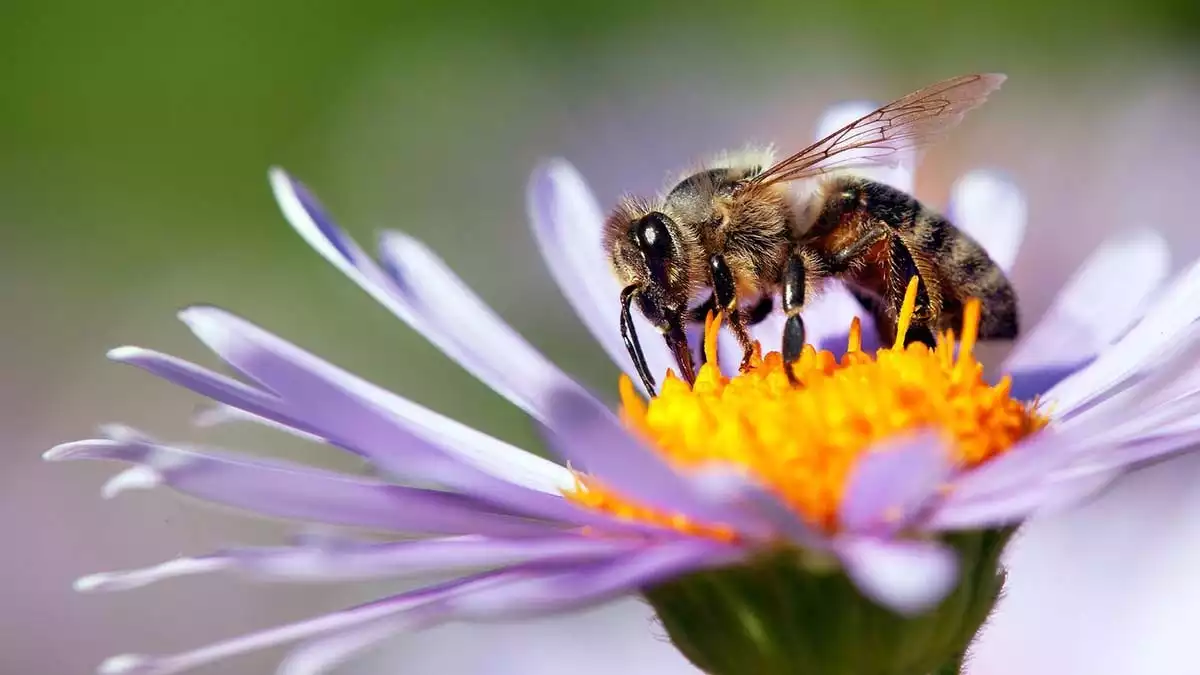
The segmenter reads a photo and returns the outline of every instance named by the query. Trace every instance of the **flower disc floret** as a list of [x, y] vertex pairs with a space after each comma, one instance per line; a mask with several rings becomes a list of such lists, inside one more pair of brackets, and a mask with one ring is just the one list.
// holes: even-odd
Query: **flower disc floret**
[[[831, 533], [839, 529], [837, 515], [851, 475], [863, 455], [886, 445], [884, 441], [933, 427], [945, 435], [953, 464], [965, 470], [988, 461], [1047, 424], [1033, 404], [1013, 399], [1009, 377], [990, 385], [984, 378], [983, 367], [972, 355], [980, 317], [978, 301], [966, 306], [962, 340], [956, 343], [953, 333], [943, 335], [936, 348], [899, 342], [870, 354], [861, 350], [861, 329], [857, 319], [852, 323], [847, 352], [839, 359], [833, 353], [806, 346], [793, 370], [797, 384], [790, 383], [780, 354], [756, 351], [747, 368], [733, 378], [723, 375], [717, 363], [716, 343], [720, 320], [710, 317], [705, 330], [706, 360], [693, 387], [669, 373], [660, 395], [647, 402], [638, 397], [627, 377], [621, 383], [624, 420], [675, 465], [692, 469], [716, 462], [743, 467], [813, 525]], [[584, 475], [570, 497], [593, 508], [722, 539], [736, 538], [737, 533], [720, 524], [698, 523], [633, 504]], [[903, 336], [913, 309], [911, 300], [905, 304], [898, 333]]]

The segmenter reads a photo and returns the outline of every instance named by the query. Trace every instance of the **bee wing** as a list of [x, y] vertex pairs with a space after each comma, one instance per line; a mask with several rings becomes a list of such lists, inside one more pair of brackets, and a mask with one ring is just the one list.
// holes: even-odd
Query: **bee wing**
[[898, 158], [900, 152], [925, 147], [938, 140], [961, 121], [967, 112], [983, 103], [989, 94], [999, 88], [1006, 78], [1004, 74], [975, 74], [952, 78], [932, 85], [894, 101], [854, 121], [804, 149], [777, 163], [748, 181], [749, 187], [762, 186], [814, 177], [833, 170], [884, 163]]

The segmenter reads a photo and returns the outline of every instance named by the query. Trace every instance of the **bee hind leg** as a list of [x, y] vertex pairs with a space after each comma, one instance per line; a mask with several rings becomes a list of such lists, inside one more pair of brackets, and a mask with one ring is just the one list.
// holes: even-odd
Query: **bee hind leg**
[[[911, 253], [900, 237], [894, 235], [891, 239], [889, 252], [893, 271], [889, 290], [891, 297], [887, 300], [891, 306], [887, 316], [893, 337], [897, 328], [896, 323], [911, 279], [915, 277], [917, 281], [916, 299], [912, 320], [904, 339], [904, 346], [917, 342], [924, 344], [931, 349], [936, 347], [936, 336], [928, 323], [932, 315], [932, 303], [926, 280], [921, 274]], [[880, 317], [876, 316], [877, 325], [886, 325], [880, 323]], [[892, 343], [885, 340], [884, 347]]]

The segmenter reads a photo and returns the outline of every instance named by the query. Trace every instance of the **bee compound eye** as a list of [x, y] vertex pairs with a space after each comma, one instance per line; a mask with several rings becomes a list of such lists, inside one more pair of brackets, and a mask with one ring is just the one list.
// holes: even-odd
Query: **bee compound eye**
[[669, 255], [671, 248], [670, 232], [667, 223], [667, 217], [663, 214], [656, 212], [651, 212], [638, 221], [635, 228], [635, 234], [639, 248], [649, 257], [661, 259]]

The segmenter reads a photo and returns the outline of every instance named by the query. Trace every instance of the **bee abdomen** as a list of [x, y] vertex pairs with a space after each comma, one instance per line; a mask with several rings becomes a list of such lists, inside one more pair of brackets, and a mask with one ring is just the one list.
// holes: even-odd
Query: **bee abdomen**
[[1015, 293], [1003, 270], [991, 259], [981, 245], [967, 234], [958, 229], [943, 216], [924, 210], [914, 234], [919, 234], [927, 246], [928, 255], [936, 261], [946, 293], [945, 302], [950, 328], [959, 328], [962, 305], [970, 298], [979, 298], [982, 308], [979, 335], [981, 339], [1012, 339], [1019, 333]]

